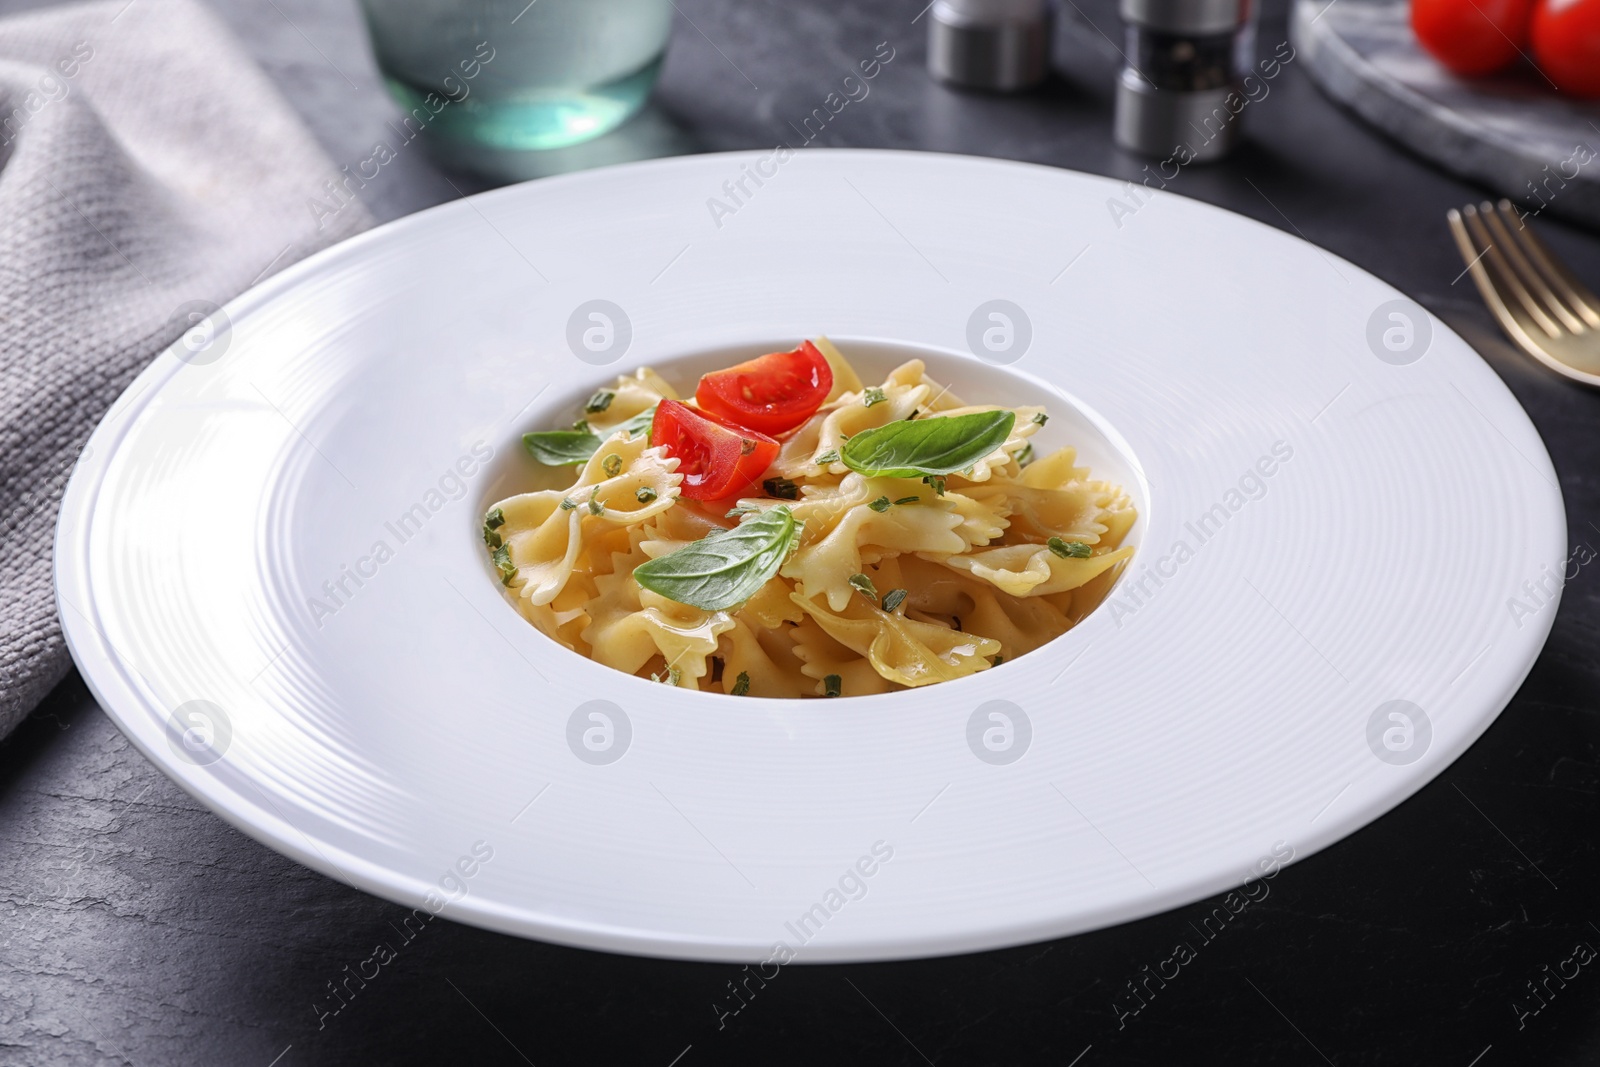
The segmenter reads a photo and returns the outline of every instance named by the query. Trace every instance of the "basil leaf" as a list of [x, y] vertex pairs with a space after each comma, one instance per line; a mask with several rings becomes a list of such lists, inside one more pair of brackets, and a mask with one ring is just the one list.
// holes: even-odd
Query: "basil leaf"
[[750, 598], [777, 572], [799, 535], [800, 527], [787, 507], [777, 506], [730, 529], [710, 534], [673, 553], [646, 562], [635, 569], [632, 575], [641, 587], [680, 603], [708, 610], [721, 610], [739, 604]]
[[1015, 413], [1007, 409], [956, 416], [893, 422], [850, 438], [841, 451], [841, 459], [848, 468], [871, 477], [917, 477], [946, 475], [963, 470], [996, 450], [1008, 439], [1015, 422]]
[[626, 432], [630, 438], [638, 436], [643, 433], [648, 433], [652, 425], [656, 411], [656, 406], [652, 405], [651, 407], [622, 423], [618, 428]]
[[572, 465], [585, 463], [601, 445], [602, 441], [598, 435], [584, 431], [566, 430], [527, 433], [523, 435], [524, 446], [531, 456], [542, 464], [553, 466]]

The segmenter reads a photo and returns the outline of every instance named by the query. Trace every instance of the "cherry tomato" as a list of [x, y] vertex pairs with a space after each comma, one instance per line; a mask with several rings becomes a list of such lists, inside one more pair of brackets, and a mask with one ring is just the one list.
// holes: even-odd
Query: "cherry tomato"
[[1530, 35], [1536, 66], [1562, 91], [1579, 97], [1600, 98], [1600, 3], [1595, 0], [1541, 0], [1534, 11]]
[[832, 389], [833, 375], [825, 356], [807, 339], [794, 351], [772, 353], [702, 377], [696, 391], [696, 400], [702, 410], [726, 422], [771, 434], [780, 434], [798, 426], [816, 412]]
[[779, 443], [764, 434], [742, 428], [725, 426], [676, 401], [663, 399], [657, 407], [650, 433], [650, 445], [666, 447], [668, 454], [679, 459], [678, 473], [684, 476], [680, 488], [681, 496], [694, 500], [716, 500], [759, 492], [761, 476], [776, 457]]
[[1416, 36], [1425, 49], [1452, 72], [1465, 76], [1485, 75], [1500, 70], [1515, 60], [1526, 46], [1535, 0], [1411, 0], [1411, 23]]

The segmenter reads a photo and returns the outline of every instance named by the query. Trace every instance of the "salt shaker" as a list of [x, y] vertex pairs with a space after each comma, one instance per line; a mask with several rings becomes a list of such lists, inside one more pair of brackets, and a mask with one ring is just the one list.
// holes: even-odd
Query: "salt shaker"
[[1006, 92], [1027, 88], [1042, 82], [1049, 72], [1052, 14], [1049, 0], [935, 0], [929, 11], [928, 68], [937, 79], [959, 87]]
[[1132, 151], [1151, 156], [1186, 155], [1184, 162], [1214, 160], [1226, 154], [1238, 140], [1240, 107], [1242, 78], [1253, 60], [1254, 32], [1250, 0], [1120, 0], [1120, 11], [1126, 26], [1126, 65], [1120, 75], [1117, 92], [1114, 133], [1117, 144]]

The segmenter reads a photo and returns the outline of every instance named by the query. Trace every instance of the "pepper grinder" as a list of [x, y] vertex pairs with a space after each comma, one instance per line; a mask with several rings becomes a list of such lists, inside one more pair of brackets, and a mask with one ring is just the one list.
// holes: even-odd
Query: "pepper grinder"
[[1048, 74], [1053, 13], [1048, 0], [935, 0], [929, 10], [928, 69], [939, 80], [958, 87], [1003, 92], [1019, 91], [1042, 82]]
[[1228, 108], [1229, 97], [1242, 101], [1242, 76], [1253, 61], [1254, 37], [1250, 0], [1120, 0], [1120, 13], [1126, 25], [1126, 65], [1119, 76], [1113, 136], [1121, 147], [1141, 154], [1160, 157], [1182, 154], [1187, 147], [1187, 162], [1213, 161], [1227, 154], [1238, 140], [1240, 107]]

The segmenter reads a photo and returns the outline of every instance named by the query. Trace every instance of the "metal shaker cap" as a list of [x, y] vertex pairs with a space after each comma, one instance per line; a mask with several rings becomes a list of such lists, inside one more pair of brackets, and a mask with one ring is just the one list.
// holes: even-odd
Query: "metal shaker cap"
[[1231, 33], [1249, 20], [1251, 0], [1120, 0], [1120, 14], [1125, 23], [1173, 34], [1205, 35]]
[[937, 79], [959, 87], [999, 91], [1013, 91], [1036, 85], [1048, 75], [1053, 13], [1048, 0], [935, 0], [929, 11], [928, 68]]

